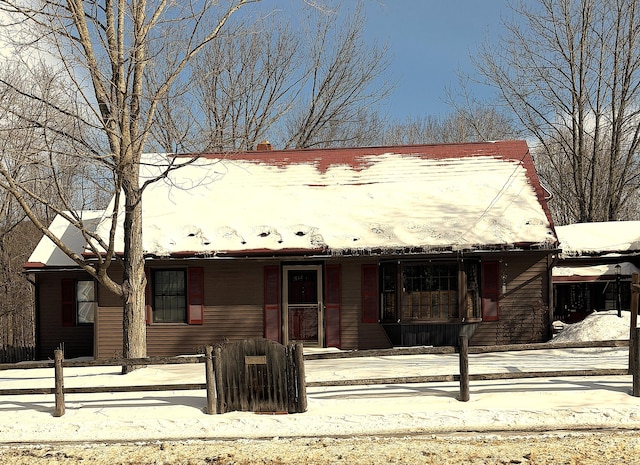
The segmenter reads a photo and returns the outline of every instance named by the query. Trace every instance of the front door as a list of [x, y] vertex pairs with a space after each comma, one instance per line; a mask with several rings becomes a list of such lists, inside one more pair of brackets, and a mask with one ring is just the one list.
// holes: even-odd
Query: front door
[[319, 264], [310, 266], [283, 266], [284, 278], [283, 294], [284, 298], [283, 306], [286, 342], [300, 342], [309, 346], [322, 346], [323, 334], [322, 268]]

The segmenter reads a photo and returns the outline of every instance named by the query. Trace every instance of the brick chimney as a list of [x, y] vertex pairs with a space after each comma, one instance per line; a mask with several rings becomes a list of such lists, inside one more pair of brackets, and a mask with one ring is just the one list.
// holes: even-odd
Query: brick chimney
[[267, 140], [263, 140], [257, 144], [256, 150], [259, 151], [270, 151], [272, 150], [272, 146], [270, 142]]

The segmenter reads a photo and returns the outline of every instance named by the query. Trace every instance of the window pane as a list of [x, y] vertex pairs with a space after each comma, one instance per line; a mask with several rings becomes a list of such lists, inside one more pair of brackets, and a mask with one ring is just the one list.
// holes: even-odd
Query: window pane
[[153, 322], [186, 322], [186, 270], [155, 270], [153, 273]]
[[95, 301], [95, 287], [93, 281], [78, 281], [76, 287], [77, 293], [76, 298], [78, 302], [91, 302]]
[[403, 296], [402, 301], [402, 314], [412, 319], [427, 320], [442, 320], [459, 317], [458, 306], [458, 262], [438, 262], [434, 263], [408, 264], [402, 267]]
[[94, 314], [95, 302], [78, 302], [78, 320], [77, 320], [79, 324], [86, 323], [94, 323]]
[[95, 285], [93, 281], [90, 280], [76, 281], [76, 320], [77, 324], [90, 324], [94, 322], [95, 296]]

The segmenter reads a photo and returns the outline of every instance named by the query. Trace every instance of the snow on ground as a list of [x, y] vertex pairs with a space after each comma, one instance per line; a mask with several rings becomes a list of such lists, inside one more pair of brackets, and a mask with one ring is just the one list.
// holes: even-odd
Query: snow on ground
[[[470, 402], [458, 402], [459, 383], [442, 383], [308, 388], [308, 412], [291, 415], [261, 415], [249, 412], [232, 412], [219, 415], [203, 414], [206, 401], [205, 391], [184, 391], [66, 395], [66, 414], [59, 418], [53, 417], [54, 395], [0, 396], [0, 443], [67, 441], [105, 441], [220, 438], [262, 438], [300, 436], [341, 436], [448, 432], [454, 431], [580, 429], [585, 428], [640, 428], [640, 399], [630, 395], [632, 384], [631, 376], [550, 378], [472, 382]], [[510, 372], [561, 369], [626, 368], [629, 352], [623, 348], [598, 348], [594, 349], [559, 349], [470, 355], [470, 373]], [[305, 367], [308, 381], [458, 373], [458, 356], [452, 355], [391, 356], [307, 361]], [[194, 383], [204, 383], [204, 364], [191, 365], [149, 366], [125, 375], [119, 375], [119, 367], [65, 368], [65, 387], [83, 386]], [[584, 333], [593, 339], [624, 339], [629, 330], [628, 314], [622, 319], [608, 312], [590, 315], [586, 320], [566, 329], [557, 338], [583, 340]], [[0, 370], [0, 389], [53, 386], [53, 369]]]

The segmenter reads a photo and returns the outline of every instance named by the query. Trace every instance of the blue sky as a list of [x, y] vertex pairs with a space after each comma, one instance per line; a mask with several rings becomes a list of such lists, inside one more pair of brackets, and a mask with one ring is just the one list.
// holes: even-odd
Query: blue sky
[[[511, 12], [507, 5], [508, 0], [365, 0], [365, 10], [367, 17], [367, 36], [383, 42], [388, 41], [391, 58], [389, 73], [398, 84], [383, 109], [391, 116], [402, 119], [407, 116], [443, 115], [449, 112], [450, 108], [445, 101], [445, 87], [457, 85], [457, 70], [472, 72], [469, 56], [485, 38], [495, 41], [503, 32], [502, 19], [510, 16]], [[485, 96], [491, 95], [489, 90], [477, 89], [478, 93], [483, 90]]]
[[[442, 117], [453, 110], [446, 102], [446, 88], [455, 88], [458, 83], [457, 71], [473, 73], [470, 58], [484, 40], [495, 42], [504, 32], [503, 20], [511, 18], [513, 13], [509, 6], [513, 0], [362, 0], [366, 22], [364, 34], [367, 40], [388, 44], [390, 65], [384, 78], [396, 84], [393, 92], [383, 104], [381, 111], [392, 119], [402, 120], [408, 117], [432, 115]], [[300, 18], [299, 13], [312, 4], [338, 6], [339, 13], [344, 15], [358, 4], [359, 0], [265, 0], [254, 5], [259, 9], [270, 12], [274, 8], [294, 21]], [[492, 97], [492, 90], [482, 86], [475, 86], [472, 91], [476, 97], [487, 98]]]
[[[512, 15], [507, 0], [365, 0], [365, 10], [367, 18], [366, 36], [381, 42], [388, 41], [391, 56], [390, 77], [398, 84], [383, 109], [393, 118], [403, 119], [408, 116], [443, 115], [449, 112], [450, 108], [445, 101], [445, 87], [457, 85], [457, 70], [472, 72], [469, 57], [486, 37], [493, 42], [503, 33], [502, 20]], [[490, 95], [490, 91], [482, 89], [475, 90], [485, 92], [484, 96]]]

